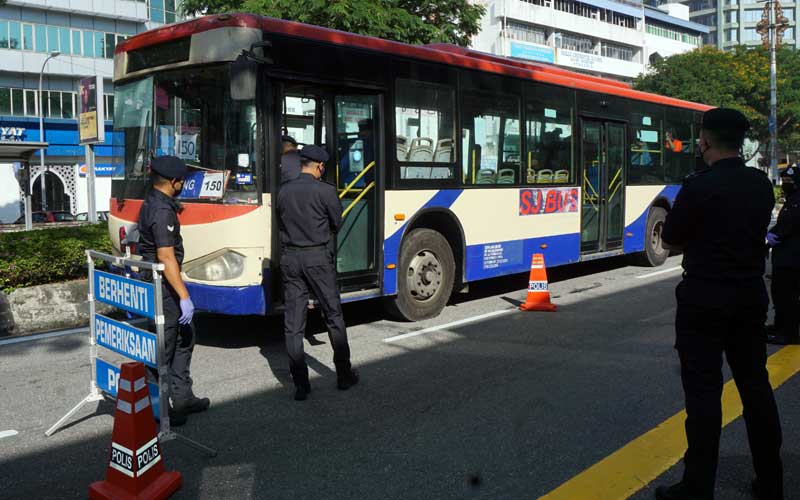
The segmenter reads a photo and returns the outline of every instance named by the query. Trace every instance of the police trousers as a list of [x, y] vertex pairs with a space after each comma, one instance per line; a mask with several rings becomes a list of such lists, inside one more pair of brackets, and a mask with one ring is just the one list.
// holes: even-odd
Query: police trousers
[[[178, 294], [167, 284], [162, 284], [164, 322], [165, 350], [163, 354], [170, 378], [170, 396], [173, 402], [186, 400], [194, 397], [192, 387], [193, 383], [190, 373], [190, 368], [195, 340], [194, 324], [182, 325], [177, 322], [181, 314]], [[158, 379], [158, 371], [150, 369], [153, 378]]]
[[688, 446], [684, 459], [685, 468], [683, 481], [692, 491], [707, 498], [713, 499], [722, 421], [721, 396], [723, 387], [722, 358], [723, 352], [730, 367], [744, 407], [743, 413], [758, 483], [770, 499], [783, 499], [783, 474], [780, 453], [782, 438], [778, 412], [766, 367], [766, 345], [763, 327], [768, 307], [768, 298], [762, 278], [736, 283], [719, 283], [687, 278], [677, 287], [676, 348], [679, 353], [687, 416], [685, 424]]
[[775, 314], [775, 333], [782, 334], [790, 338], [800, 338], [800, 268], [788, 267], [773, 267], [773, 275], [771, 285], [772, 300]]
[[340, 299], [332, 252], [326, 248], [317, 248], [309, 250], [300, 250], [286, 249], [281, 258], [280, 268], [284, 287], [284, 300], [285, 304], [284, 323], [285, 339], [293, 381], [296, 386], [309, 388], [308, 368], [305, 360], [303, 343], [305, 334], [309, 291], [313, 292], [318, 301], [334, 352], [334, 362], [338, 376], [347, 375], [351, 369], [350, 352]]

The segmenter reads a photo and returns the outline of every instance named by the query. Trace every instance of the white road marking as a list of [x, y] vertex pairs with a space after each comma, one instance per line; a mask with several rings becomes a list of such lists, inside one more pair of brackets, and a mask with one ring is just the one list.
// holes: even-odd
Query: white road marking
[[456, 321], [433, 327], [407, 333], [383, 339], [383, 342], [389, 343], [442, 330], [453, 327], [478, 321], [484, 319], [511, 313], [518, 311], [518, 309], [504, 309], [466, 318], [461, 320]]
[[34, 341], [48, 338], [52, 338], [80, 333], [88, 333], [88, 327], [84, 327], [82, 328], [78, 328], [45, 333], [1, 340], [0, 341], [0, 346]]
[[656, 276], [673, 272], [677, 271], [682, 269], [681, 265], [676, 267], [670, 268], [655, 272], [643, 275], [637, 276], [634, 278], [639, 279], [644, 279]]
[[8, 430], [4, 431], [0, 431], [0, 439], [16, 436], [19, 433], [15, 430]]

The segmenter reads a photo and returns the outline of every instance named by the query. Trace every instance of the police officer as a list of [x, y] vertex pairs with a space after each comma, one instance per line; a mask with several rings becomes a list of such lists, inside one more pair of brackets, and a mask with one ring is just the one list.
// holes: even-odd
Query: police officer
[[147, 194], [139, 214], [138, 226], [140, 237], [140, 253], [144, 261], [164, 264], [162, 292], [163, 300], [165, 347], [165, 357], [170, 376], [170, 394], [171, 398], [170, 423], [179, 426], [186, 421], [186, 414], [208, 410], [210, 403], [209, 398], [198, 398], [193, 394], [190, 367], [195, 338], [192, 321], [194, 306], [181, 276], [181, 268], [184, 252], [178, 217], [179, 205], [175, 199], [181, 191], [189, 169], [182, 160], [173, 156], [163, 156], [154, 159], [151, 164], [151, 175], [152, 185]]
[[336, 279], [333, 248], [335, 234], [341, 226], [342, 208], [334, 187], [320, 180], [329, 157], [325, 150], [315, 145], [306, 145], [300, 152], [302, 170], [299, 176], [283, 185], [278, 195], [277, 208], [280, 219], [280, 231], [282, 250], [280, 265], [284, 287], [286, 348], [289, 356], [290, 369], [296, 389], [295, 400], [306, 400], [311, 390], [303, 346], [309, 291], [313, 292], [319, 302], [332, 344], [337, 375], [337, 387], [344, 391], [358, 382], [358, 373], [351, 368], [349, 347]]
[[767, 235], [767, 240], [772, 249], [772, 298], [775, 315], [774, 328], [768, 338], [768, 342], [781, 345], [792, 344], [800, 344], [800, 191], [797, 186], [800, 182], [800, 170], [795, 164], [782, 173], [782, 188], [785, 194], [786, 201], [778, 216], [777, 223]]
[[717, 108], [704, 113], [697, 153], [706, 167], [687, 177], [664, 224], [661, 238], [667, 247], [683, 250], [684, 278], [677, 288], [676, 341], [686, 402], [686, 430], [688, 445], [684, 458], [685, 468], [682, 481], [669, 487], [659, 487], [656, 492], [657, 499], [713, 499], [721, 430], [722, 356], [724, 351], [741, 396], [756, 475], [753, 487], [759, 499], [782, 499], [781, 431], [776, 404], [766, 368], [766, 349], [763, 326], [769, 304], [763, 277], [765, 262], [765, 238], [774, 203], [772, 185], [761, 171], [747, 167], [738, 155], [750, 123], [740, 112], [730, 109]]
[[282, 184], [295, 179], [300, 175], [300, 167], [301, 161], [297, 146], [295, 139], [287, 135], [281, 137], [282, 145], [282, 153], [280, 165], [280, 174], [281, 184]]

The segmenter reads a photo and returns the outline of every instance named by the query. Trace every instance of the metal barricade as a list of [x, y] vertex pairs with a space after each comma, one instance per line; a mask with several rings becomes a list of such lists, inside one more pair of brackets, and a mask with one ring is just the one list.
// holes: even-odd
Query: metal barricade
[[[90, 316], [89, 338], [90, 350], [90, 381], [89, 394], [45, 432], [49, 437], [87, 403], [101, 401], [107, 398], [116, 398], [117, 386], [119, 379], [119, 368], [98, 356], [98, 348], [103, 348], [130, 359], [144, 363], [148, 367], [158, 371], [158, 384], [149, 384], [153, 410], [160, 423], [159, 438], [163, 441], [178, 439], [202, 451], [209, 456], [216, 456], [215, 450], [175, 432], [170, 428], [169, 409], [170, 374], [163, 355], [165, 351], [165, 341], [162, 285], [164, 265], [159, 263], [151, 263], [126, 257], [119, 257], [87, 249], [89, 288], [88, 300]], [[96, 312], [96, 305], [98, 301], [140, 316], [140, 321], [148, 321], [155, 325], [155, 333], [135, 327], [132, 321], [118, 321]], [[129, 272], [124, 276], [105, 272], [95, 269], [95, 260], [101, 260], [126, 270], [134, 267], [152, 273], [152, 283], [131, 278]]]

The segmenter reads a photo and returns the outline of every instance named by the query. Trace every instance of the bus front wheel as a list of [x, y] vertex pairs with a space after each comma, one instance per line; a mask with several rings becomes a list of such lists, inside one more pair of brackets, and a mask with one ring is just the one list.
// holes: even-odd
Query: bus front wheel
[[661, 266], [666, 260], [669, 255], [669, 251], [664, 248], [661, 235], [667, 212], [664, 208], [658, 207], [652, 207], [648, 216], [646, 225], [645, 242], [645, 250], [638, 258], [640, 264], [645, 266], [656, 267]]
[[388, 301], [388, 311], [392, 316], [411, 321], [417, 321], [437, 316], [444, 308], [451, 295], [454, 283], [455, 265], [452, 249], [447, 241], [438, 231], [421, 228], [412, 230], [404, 239], [401, 248], [397, 276], [398, 293]]

